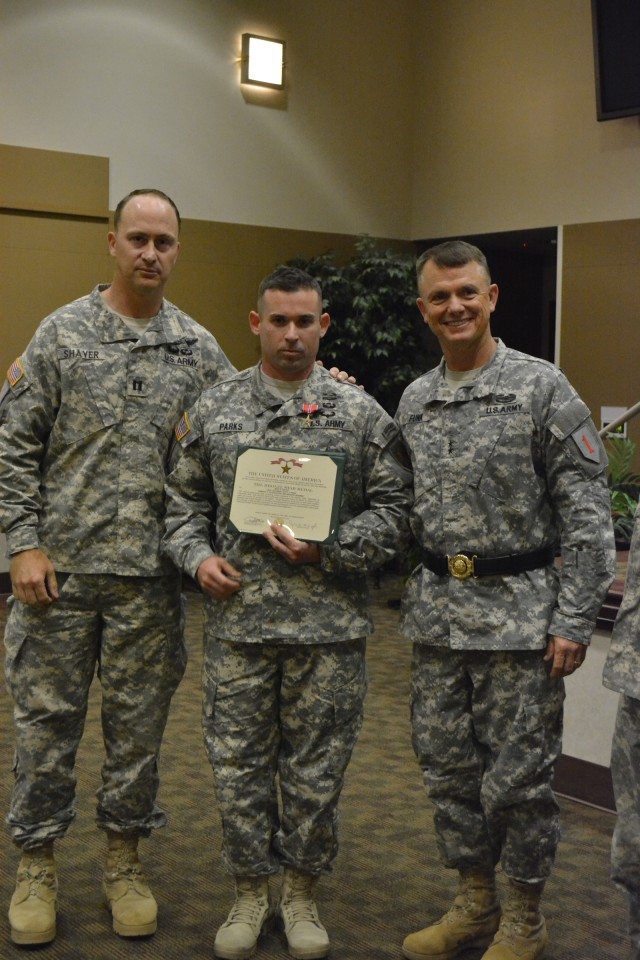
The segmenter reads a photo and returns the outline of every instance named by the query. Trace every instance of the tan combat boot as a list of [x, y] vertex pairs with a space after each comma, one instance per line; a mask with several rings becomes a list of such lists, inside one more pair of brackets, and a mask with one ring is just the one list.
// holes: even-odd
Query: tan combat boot
[[534, 960], [542, 956], [548, 939], [545, 921], [540, 911], [540, 900], [545, 883], [528, 884], [509, 879], [508, 889], [502, 907], [502, 916], [498, 932], [482, 960]]
[[325, 957], [331, 948], [327, 932], [320, 921], [316, 905], [312, 897], [313, 890], [316, 884], [316, 878], [309, 874], [305, 874], [291, 868], [285, 868], [279, 908], [279, 912], [282, 917], [290, 955], [298, 960], [318, 960]]
[[17, 873], [16, 887], [11, 900], [8, 914], [11, 927], [11, 938], [14, 943], [22, 945], [43, 944], [52, 941], [56, 936], [57, 882], [56, 867], [53, 852], [53, 841], [34, 849], [23, 852]]
[[157, 929], [157, 904], [146, 882], [137, 852], [138, 838], [135, 834], [119, 834], [107, 830], [108, 847], [103, 883], [106, 903], [112, 914], [114, 932], [124, 937], [138, 937], [152, 935]]
[[494, 873], [475, 870], [461, 871], [457, 895], [451, 908], [438, 922], [406, 937], [402, 947], [404, 956], [410, 960], [452, 960], [460, 951], [472, 948], [482, 948], [490, 944], [499, 926], [500, 916], [500, 907], [497, 896]]
[[226, 920], [219, 928], [214, 943], [214, 956], [228, 960], [247, 960], [255, 952], [260, 934], [271, 918], [271, 910], [269, 900], [268, 877], [236, 877], [236, 899]]

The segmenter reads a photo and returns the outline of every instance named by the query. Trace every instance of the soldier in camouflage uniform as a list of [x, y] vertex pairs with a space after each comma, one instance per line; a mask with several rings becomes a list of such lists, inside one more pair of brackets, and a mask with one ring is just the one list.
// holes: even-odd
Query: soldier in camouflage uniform
[[74, 762], [84, 723], [90, 684], [97, 667], [102, 688], [102, 717], [106, 754], [97, 806], [97, 825], [107, 832], [108, 846], [104, 890], [112, 911], [114, 929], [124, 937], [154, 933], [157, 907], [142, 874], [136, 851], [138, 839], [164, 824], [166, 816], [156, 804], [159, 750], [171, 699], [186, 666], [179, 575], [160, 550], [164, 469], [173, 428], [183, 408], [196, 400], [203, 387], [234, 371], [211, 334], [162, 297], [178, 253], [179, 215], [172, 201], [161, 192], [142, 190], [129, 195], [118, 206], [109, 244], [116, 266], [113, 282], [56, 311], [43, 321], [23, 355], [11, 365], [0, 403], [0, 523], [7, 536], [13, 592], [6, 634], [6, 678], [14, 700], [17, 743], [14, 792], [8, 819], [14, 841], [23, 852], [9, 914], [13, 941], [23, 944], [45, 943], [55, 937], [56, 881], [53, 842], [63, 837], [74, 815]]
[[[582, 664], [598, 611], [615, 570], [606, 456], [586, 406], [556, 366], [509, 349], [491, 336], [489, 321], [499, 295], [482, 252], [466, 243], [451, 241], [425, 252], [418, 261], [419, 308], [445, 354], [439, 367], [415, 381], [403, 395], [396, 415], [415, 470], [415, 502], [410, 523], [423, 561], [411, 575], [403, 602], [403, 631], [413, 642], [412, 707], [414, 745], [435, 810], [435, 828], [443, 864], [459, 871], [459, 892], [452, 907], [439, 922], [406, 937], [402, 951], [410, 960], [447, 959], [470, 947], [487, 948], [483, 960], [532, 960], [542, 954], [548, 936], [538, 903], [551, 868], [559, 834], [558, 809], [551, 786], [554, 764], [561, 750], [563, 678]], [[499, 860], [509, 881], [502, 906], [496, 894], [495, 868]], [[560, 551], [561, 566], [553, 565], [555, 549]]]
[[617, 819], [612, 842], [612, 879], [626, 891], [629, 904], [629, 934], [631, 942], [631, 960], [640, 960], [640, 509], [636, 513], [623, 599], [613, 631], [610, 649], [604, 668], [603, 681], [605, 686], [621, 693], [613, 738], [611, 767], [617, 812]]
[[[408, 535], [407, 521], [412, 483], [396, 425], [371, 397], [349, 385], [337, 384], [313, 365], [318, 345], [329, 324], [317, 282], [302, 271], [284, 266], [265, 279], [260, 287], [257, 312], [250, 313], [251, 329], [261, 339], [262, 363], [206, 391], [178, 427], [175, 463], [168, 479], [166, 548], [180, 569], [198, 580], [205, 592], [204, 729], [223, 825], [223, 863], [236, 882], [236, 902], [214, 941], [218, 958], [249, 958], [271, 911], [267, 879], [285, 866], [279, 907], [292, 956], [309, 959], [326, 955], [330, 944], [311, 893], [317, 877], [330, 866], [337, 852], [337, 806], [345, 772], [361, 725], [365, 687], [365, 636], [373, 631], [367, 604], [367, 573], [401, 551]], [[347, 455], [337, 541], [327, 544], [301, 541], [281, 523], [264, 521], [265, 534], [239, 533], [228, 522], [238, 448], [242, 444], [279, 450], [341, 451]], [[278, 811], [276, 775], [280, 784], [281, 815]]]

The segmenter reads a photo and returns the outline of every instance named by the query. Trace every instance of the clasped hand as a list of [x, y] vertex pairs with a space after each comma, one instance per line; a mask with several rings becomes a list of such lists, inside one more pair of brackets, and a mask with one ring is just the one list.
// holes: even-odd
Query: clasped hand
[[23, 551], [12, 556], [10, 560], [10, 574], [13, 594], [16, 599], [31, 606], [46, 607], [59, 598], [57, 582], [54, 566], [48, 556], [41, 550], [36, 548]]
[[547, 649], [544, 660], [552, 663], [551, 677], [560, 678], [571, 675], [575, 669], [580, 667], [586, 655], [587, 649], [585, 645], [559, 636], [550, 636], [548, 642]]
[[[227, 600], [242, 587], [242, 572], [237, 569], [224, 558], [219, 556], [212, 556], [199, 565], [196, 576], [201, 588], [218, 600]], [[294, 565], [311, 564], [318, 564], [321, 560], [319, 545], [296, 539], [285, 526], [274, 522], [262, 534], [274, 550], [290, 563]]]

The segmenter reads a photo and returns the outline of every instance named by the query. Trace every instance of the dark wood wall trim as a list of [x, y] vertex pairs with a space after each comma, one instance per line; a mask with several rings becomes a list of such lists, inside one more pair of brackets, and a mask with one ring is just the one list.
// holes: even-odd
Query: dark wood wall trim
[[562, 755], [557, 764], [553, 784], [554, 791], [560, 795], [581, 802], [612, 812], [616, 811], [610, 768], [568, 756]]
[[11, 588], [10, 577], [8, 572], [0, 572], [0, 605], [4, 605], [3, 600], [6, 602], [6, 598], [11, 592]]

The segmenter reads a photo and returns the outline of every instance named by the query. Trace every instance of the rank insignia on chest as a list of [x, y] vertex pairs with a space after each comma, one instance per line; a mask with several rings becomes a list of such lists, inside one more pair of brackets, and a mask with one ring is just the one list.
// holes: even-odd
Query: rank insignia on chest
[[14, 387], [25, 375], [23, 367], [20, 358], [16, 358], [7, 371], [7, 379], [11, 387]]
[[147, 384], [142, 378], [133, 376], [127, 385], [127, 397], [143, 398], [147, 398]]
[[176, 440], [179, 442], [190, 433], [191, 427], [187, 412], [185, 412], [176, 426], [175, 431]]
[[312, 422], [312, 417], [317, 413], [319, 409], [319, 405], [316, 403], [302, 403], [302, 409], [306, 416], [304, 421], [305, 425], [310, 426]]

